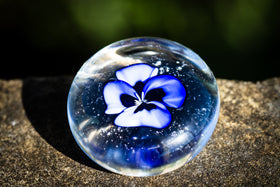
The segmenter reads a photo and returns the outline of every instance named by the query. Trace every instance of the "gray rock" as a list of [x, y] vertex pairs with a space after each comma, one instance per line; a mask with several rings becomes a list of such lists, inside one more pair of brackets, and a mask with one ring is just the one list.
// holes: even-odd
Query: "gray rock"
[[58, 185], [89, 185], [112, 186], [162, 186], [207, 185], [211, 186], [230, 185], [275, 185], [280, 184], [280, 98], [280, 78], [269, 79], [264, 81], [255, 83], [251, 82], [235, 81], [218, 79], [221, 101], [221, 111], [217, 126], [212, 137], [202, 152], [189, 163], [177, 170], [160, 176], [136, 178], [124, 176], [112, 173], [94, 164], [80, 149], [75, 142], [69, 129], [66, 113], [66, 101], [72, 78], [68, 77], [58, 77], [56, 78], [33, 78], [22, 80], [0, 80], [0, 185], [30, 185], [43, 186]]

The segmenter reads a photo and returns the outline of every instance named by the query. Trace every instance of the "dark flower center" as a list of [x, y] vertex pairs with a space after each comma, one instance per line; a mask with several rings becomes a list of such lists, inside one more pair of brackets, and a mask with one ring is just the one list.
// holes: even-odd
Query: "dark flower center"
[[136, 86], [133, 86], [134, 89], [141, 98], [141, 94], [145, 85], [146, 84], [140, 81], [139, 81], [134, 85]]
[[[138, 106], [134, 112], [135, 113], [136, 113], [145, 109], [149, 111], [153, 109], [155, 109], [158, 107], [154, 104], [147, 103], [153, 101], [163, 102], [163, 98], [166, 94], [162, 88], [156, 88], [151, 90], [145, 95], [145, 98], [141, 98], [141, 100], [139, 100], [136, 98], [130, 95], [126, 94], [122, 94], [120, 97], [121, 102], [123, 106], [127, 107]], [[140, 82], [137, 82], [133, 88], [134, 88], [138, 95], [139, 96], [141, 97], [143, 89], [145, 84], [143, 82], [139, 81]]]
[[135, 100], [137, 100], [136, 98], [127, 94], [123, 94], [120, 96], [120, 100], [121, 100], [123, 106], [128, 107], [135, 106]]
[[154, 101], [163, 102], [163, 98], [166, 94], [162, 88], [155, 88], [157, 89], [153, 89], [148, 92], [145, 96], [145, 100], [150, 101]]
[[142, 103], [138, 106], [134, 112], [135, 113], [136, 113], [143, 110], [144, 109], [148, 110], [149, 111], [153, 109], [156, 109], [157, 108], [156, 105], [152, 104], [149, 104], [144, 102]]

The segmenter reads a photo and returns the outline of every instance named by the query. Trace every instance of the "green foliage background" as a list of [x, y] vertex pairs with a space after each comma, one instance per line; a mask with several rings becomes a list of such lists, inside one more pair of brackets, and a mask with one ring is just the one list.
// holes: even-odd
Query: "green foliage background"
[[2, 61], [7, 67], [0, 69], [0, 78], [16, 78], [34, 76], [74, 75], [85, 61], [98, 50], [111, 43], [126, 38], [140, 36], [150, 36], [161, 37], [176, 41], [194, 50], [205, 60], [217, 77], [222, 78], [250, 80], [260, 80], [275, 76], [280, 76], [280, 72], [277, 68], [279, 61], [278, 52], [280, 19], [279, 12], [279, 0], [233, 0], [229, 1], [221, 0], [202, 0], [198, 1], [160, 0], [149, 1], [141, 0], [24, 0], [0, 0], [1, 51]]

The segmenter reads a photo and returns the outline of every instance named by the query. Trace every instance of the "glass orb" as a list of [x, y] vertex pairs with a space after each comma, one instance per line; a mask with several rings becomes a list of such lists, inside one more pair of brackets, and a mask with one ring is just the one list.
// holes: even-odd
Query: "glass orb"
[[96, 163], [110, 171], [120, 174], [132, 176], [149, 176], [161, 174], [175, 170], [191, 160], [199, 153], [206, 144], [214, 131], [218, 118], [220, 105], [218, 88], [214, 75], [202, 59], [195, 53], [189, 49], [175, 42], [158, 38], [146, 38], [134, 38], [116, 42], [104, 48], [91, 57], [81, 68], [77, 73], [70, 88], [67, 105], [69, 124], [74, 137], [81, 149]]

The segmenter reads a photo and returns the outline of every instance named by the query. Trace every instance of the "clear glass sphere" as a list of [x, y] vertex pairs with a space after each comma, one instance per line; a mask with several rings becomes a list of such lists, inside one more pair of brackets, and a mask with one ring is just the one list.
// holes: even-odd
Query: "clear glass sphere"
[[217, 122], [219, 113], [219, 95], [216, 81], [211, 71], [202, 59], [195, 53], [189, 49], [175, 42], [158, 38], [133, 38], [114, 43], [102, 49], [85, 62], [75, 77], [69, 92], [67, 109], [70, 127], [74, 137], [81, 148], [93, 161], [110, 171], [128, 176], [149, 176], [161, 174], [177, 169], [195, 157], [207, 143], [213, 132]]

